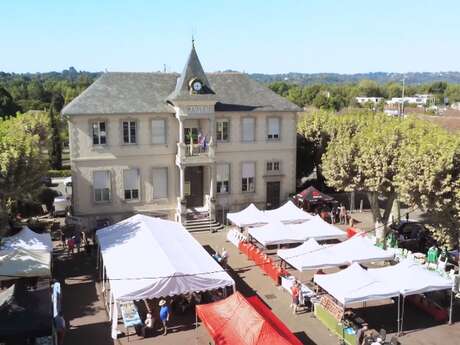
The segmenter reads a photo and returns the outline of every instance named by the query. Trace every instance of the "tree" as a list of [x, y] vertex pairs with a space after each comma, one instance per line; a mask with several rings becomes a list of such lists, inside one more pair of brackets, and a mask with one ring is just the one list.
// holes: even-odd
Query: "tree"
[[54, 169], [58, 170], [62, 168], [62, 144], [60, 132], [60, 122], [56, 115], [54, 110], [54, 106], [51, 106], [48, 113], [50, 126], [51, 136], [49, 143], [49, 156], [50, 166]]
[[38, 190], [41, 183], [41, 178], [47, 170], [47, 163], [41, 151], [42, 144], [47, 138], [47, 130], [48, 126], [46, 117], [42, 114], [17, 115], [19, 116], [6, 120], [0, 121], [0, 219], [0, 224], [5, 224], [5, 219], [14, 204], [22, 200], [32, 198]]
[[[356, 121], [361, 122], [357, 127], [343, 124], [332, 138], [322, 159], [324, 176], [328, 185], [338, 190], [349, 191], [359, 191], [366, 192], [369, 200], [374, 220], [387, 226], [393, 203], [397, 196], [397, 188], [395, 184], [395, 179], [399, 158], [399, 146], [404, 135], [400, 128], [399, 120], [380, 114], [367, 114], [367, 119], [357, 115]], [[379, 203], [380, 199], [387, 200], [382, 214]]]
[[414, 204], [426, 211], [429, 216], [431, 223], [429, 227], [435, 238], [441, 243], [453, 248], [458, 244], [460, 224], [460, 139], [433, 124], [412, 119], [407, 125], [412, 134], [406, 137], [404, 143], [401, 147], [401, 157], [397, 179], [398, 186], [402, 199], [410, 204]]
[[0, 86], [0, 118], [3, 118], [7, 116], [13, 115], [19, 110], [18, 106], [14, 102], [12, 97], [7, 90]]

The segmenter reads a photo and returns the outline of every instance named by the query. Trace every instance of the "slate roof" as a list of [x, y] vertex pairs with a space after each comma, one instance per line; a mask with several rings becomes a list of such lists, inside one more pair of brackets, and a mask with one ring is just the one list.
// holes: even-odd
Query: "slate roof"
[[[175, 90], [179, 73], [140, 73], [111, 72], [105, 73], [62, 110], [63, 115], [106, 114], [155, 113], [174, 113], [173, 109], [167, 102], [168, 96]], [[289, 101], [251, 79], [245, 74], [233, 72], [206, 73], [211, 88], [216, 94], [212, 96], [217, 99], [216, 111], [300, 111], [301, 109]]]
[[[194, 44], [193, 43], [192, 49], [182, 72], [179, 78], [178, 78], [175, 90], [168, 96], [168, 100], [172, 101], [177, 100], [185, 100], [194, 98], [199, 99], [208, 98], [215, 93], [211, 88], [208, 80], [197, 55]], [[203, 85], [201, 90], [199, 94], [190, 95], [190, 87], [189, 85], [190, 81], [195, 79], [200, 80]]]

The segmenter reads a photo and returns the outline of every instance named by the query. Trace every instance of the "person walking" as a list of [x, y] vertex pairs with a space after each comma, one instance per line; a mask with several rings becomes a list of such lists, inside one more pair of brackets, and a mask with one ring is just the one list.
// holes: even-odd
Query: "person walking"
[[74, 250], [75, 242], [73, 237], [72, 237], [67, 240], [67, 241], [68, 254], [70, 255], [74, 253]]
[[297, 311], [299, 303], [299, 295], [300, 291], [298, 282], [297, 281], [291, 286], [292, 301], [291, 305], [293, 309], [293, 314], [297, 314]]
[[162, 322], [164, 331], [163, 330], [163, 335], [166, 335], [167, 333], [167, 322], [169, 321], [170, 315], [170, 310], [166, 303], [167, 302], [163, 299], [159, 301], [160, 310], [159, 314], [160, 318], [161, 322]]
[[77, 231], [75, 235], [74, 234], [74, 239], [76, 247], [77, 247], [77, 253], [81, 252], [80, 251], [81, 241], [81, 232]]
[[64, 343], [64, 338], [66, 330], [66, 323], [63, 317], [59, 314], [54, 319], [54, 324], [56, 329], [57, 337], [57, 344], [59, 345], [63, 345]]

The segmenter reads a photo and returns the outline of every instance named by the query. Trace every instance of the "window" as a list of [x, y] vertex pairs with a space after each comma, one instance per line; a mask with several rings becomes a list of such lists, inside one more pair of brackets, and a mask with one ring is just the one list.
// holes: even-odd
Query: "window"
[[137, 169], [131, 169], [129, 170], [125, 170], [123, 173], [124, 199], [127, 200], [138, 200], [139, 198], [139, 170]]
[[166, 120], [162, 119], [154, 119], [156, 120], [152, 120], [152, 143], [155, 144], [166, 144]]
[[111, 182], [110, 184], [111, 176], [110, 171], [95, 171], [93, 175], [94, 200], [97, 202], [106, 202], [110, 201], [111, 197]]
[[244, 141], [249, 142], [254, 141], [255, 119], [253, 118], [243, 118], [242, 121], [242, 141]]
[[228, 193], [229, 191], [229, 183], [230, 165], [228, 164], [218, 164], [216, 170], [217, 174], [217, 183], [216, 185], [217, 189], [217, 193]]
[[272, 140], [276, 140], [280, 138], [280, 119], [278, 118], [268, 118], [268, 124], [267, 135], [267, 139]]
[[136, 121], [123, 121], [122, 125], [123, 129], [123, 143], [126, 144], [135, 144], [136, 142]]
[[97, 121], [92, 124], [93, 145], [105, 145], [107, 142], [106, 137], [106, 125], [105, 121]]
[[218, 141], [228, 141], [229, 139], [229, 121], [225, 119], [223, 120], [217, 120], [216, 125], [216, 136]]
[[255, 165], [254, 161], [249, 163], [243, 163], [242, 168], [242, 191], [245, 192], [254, 192], [255, 190], [255, 186], [254, 182], [255, 178]]
[[267, 172], [275, 172], [273, 171], [279, 172], [280, 168], [280, 162], [278, 161], [269, 161], [266, 166], [267, 168]]
[[168, 169], [166, 168], [154, 168], [153, 171], [153, 199], [159, 199], [168, 198]]

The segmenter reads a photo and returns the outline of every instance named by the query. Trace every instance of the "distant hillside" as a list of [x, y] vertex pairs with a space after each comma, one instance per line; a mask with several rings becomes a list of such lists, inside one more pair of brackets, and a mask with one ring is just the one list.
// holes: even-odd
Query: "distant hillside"
[[374, 72], [368, 73], [348, 74], [326, 73], [315, 73], [313, 74], [292, 72], [284, 74], [269, 74], [253, 73], [248, 75], [253, 79], [262, 83], [272, 83], [278, 81], [283, 81], [302, 85], [317, 84], [339, 84], [356, 83], [363, 79], [372, 80], [378, 83], [399, 82], [405, 77], [406, 83], [414, 85], [419, 84], [425, 84], [440, 81], [451, 83], [460, 83], [460, 72], [438, 72], [434, 73], [430, 72], [403, 73]]

